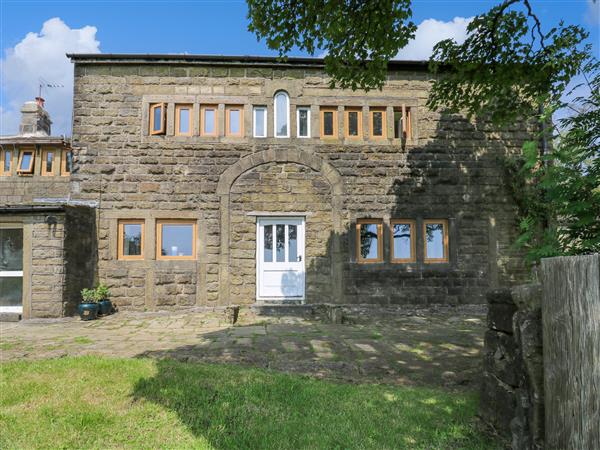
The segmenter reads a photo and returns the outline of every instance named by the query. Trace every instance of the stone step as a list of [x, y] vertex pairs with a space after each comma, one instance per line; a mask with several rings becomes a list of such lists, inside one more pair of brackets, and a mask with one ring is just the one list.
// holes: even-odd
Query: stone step
[[287, 303], [272, 304], [266, 303], [257, 303], [252, 305], [251, 304], [251, 309], [257, 316], [286, 316], [308, 318], [315, 316], [316, 312], [316, 309], [314, 305]]
[[0, 312], [0, 322], [18, 322], [22, 319], [22, 315], [21, 313], [11, 312]]

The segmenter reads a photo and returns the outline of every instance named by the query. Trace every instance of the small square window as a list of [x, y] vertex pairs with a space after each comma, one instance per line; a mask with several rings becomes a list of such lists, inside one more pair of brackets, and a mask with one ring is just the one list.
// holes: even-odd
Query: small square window
[[51, 176], [55, 175], [55, 158], [56, 152], [53, 150], [44, 150], [42, 154], [42, 165], [41, 176]]
[[448, 252], [448, 221], [445, 219], [432, 219], [430, 220], [425, 220], [423, 224], [424, 246], [424, 259], [425, 263], [443, 263], [449, 261]]
[[192, 105], [175, 105], [175, 134], [182, 136], [192, 136]]
[[225, 110], [226, 112], [226, 135], [233, 137], [243, 137], [243, 106], [237, 106], [226, 106]]
[[376, 139], [382, 139], [386, 138], [386, 112], [385, 108], [370, 108], [370, 132], [371, 138]]
[[411, 108], [403, 105], [401, 108], [394, 108], [394, 139], [405, 139], [409, 140], [412, 139], [412, 125]]
[[61, 175], [64, 176], [68, 176], [71, 174], [73, 167], [73, 151], [71, 150], [63, 150], [62, 154], [61, 169]]
[[346, 138], [351, 139], [362, 139], [363, 135], [362, 128], [362, 108], [345, 108], [345, 134]]
[[12, 154], [12, 150], [8, 150], [2, 149], [0, 153], [0, 176], [10, 176], [12, 171], [12, 163], [13, 159]]
[[157, 259], [183, 259], [190, 260], [195, 259], [196, 251], [196, 220], [157, 220]]
[[156, 103], [154, 104], [150, 104], [149, 114], [150, 118], [150, 135], [160, 135], [165, 133], [165, 128], [166, 107], [165, 103]]
[[138, 260], [143, 259], [144, 241], [144, 220], [139, 219], [118, 220], [118, 259], [127, 260]]
[[338, 136], [337, 111], [337, 107], [321, 107], [321, 138], [337, 138]]
[[375, 263], [383, 261], [382, 219], [358, 219], [356, 227], [356, 235], [357, 259], [359, 263]]
[[402, 263], [415, 262], [416, 260], [415, 241], [415, 230], [416, 226], [414, 220], [396, 219], [392, 219], [390, 223], [391, 240], [391, 261], [394, 263]]
[[259, 138], [263, 138], [267, 137], [267, 108], [264, 106], [256, 106], [253, 110], [253, 136]]
[[200, 122], [200, 134], [203, 136], [218, 136], [218, 105], [201, 105]]
[[34, 166], [35, 152], [32, 150], [21, 150], [19, 156], [17, 168], [17, 172], [20, 174], [33, 174]]
[[297, 107], [297, 138], [306, 138], [310, 137], [310, 122], [311, 112], [309, 107]]

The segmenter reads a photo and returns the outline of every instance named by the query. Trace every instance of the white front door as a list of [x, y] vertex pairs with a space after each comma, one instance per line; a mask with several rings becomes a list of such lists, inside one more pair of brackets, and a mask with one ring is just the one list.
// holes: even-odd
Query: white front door
[[305, 219], [301, 217], [294, 217], [276, 218], [257, 218], [257, 299], [304, 299], [305, 278], [304, 229]]
[[0, 224], [0, 312], [9, 312], [22, 313], [23, 305], [23, 229], [19, 224]]

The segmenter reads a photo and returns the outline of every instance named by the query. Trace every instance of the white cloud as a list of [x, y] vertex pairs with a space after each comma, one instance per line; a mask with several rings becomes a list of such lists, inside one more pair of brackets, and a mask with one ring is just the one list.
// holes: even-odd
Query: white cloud
[[600, 0], [588, 0], [587, 3], [588, 6], [587, 11], [585, 18], [586, 22], [594, 26], [600, 26]]
[[456, 17], [451, 21], [447, 22], [439, 21], [435, 19], [427, 19], [419, 24], [414, 39], [409, 42], [407, 46], [400, 50], [395, 59], [400, 60], [427, 60], [431, 56], [434, 45], [441, 40], [451, 38], [460, 43], [464, 42], [467, 36], [467, 27], [473, 18]]
[[17, 134], [20, 117], [20, 108], [25, 101], [32, 100], [37, 96], [40, 77], [53, 84], [63, 85], [64, 87], [42, 90], [42, 95], [46, 100], [46, 107], [53, 122], [52, 135], [70, 134], [73, 86], [73, 67], [65, 53], [100, 53], [99, 43], [96, 39], [97, 28], [90, 26], [85, 26], [79, 29], [72, 29], [59, 18], [52, 18], [43, 23], [40, 33], [30, 32], [13, 48], [6, 49], [4, 58], [0, 61], [4, 102], [4, 107], [0, 107], [0, 134]]

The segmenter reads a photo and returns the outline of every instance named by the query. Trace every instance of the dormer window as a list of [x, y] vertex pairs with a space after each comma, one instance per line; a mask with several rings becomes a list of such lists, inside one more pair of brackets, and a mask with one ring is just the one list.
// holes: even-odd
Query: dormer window
[[4, 175], [8, 176], [11, 174], [12, 168], [12, 151], [10, 150], [2, 150], [2, 152], [0, 155], [0, 175]]
[[51, 176], [55, 175], [55, 150], [44, 150], [42, 158], [42, 170], [41, 172], [42, 176]]
[[165, 134], [165, 120], [166, 110], [165, 103], [150, 104], [150, 135], [158, 135]]
[[33, 150], [21, 150], [20, 153], [18, 162], [17, 171], [20, 174], [33, 174], [34, 162], [35, 155]]
[[67, 151], [63, 151], [62, 157], [61, 168], [61, 175], [64, 176], [69, 176], [72, 170], [73, 166], [73, 152], [70, 150], [65, 150]]
[[289, 124], [290, 120], [289, 101], [287, 93], [280, 91], [274, 96], [274, 111], [275, 137], [281, 138], [290, 137], [290, 129]]

